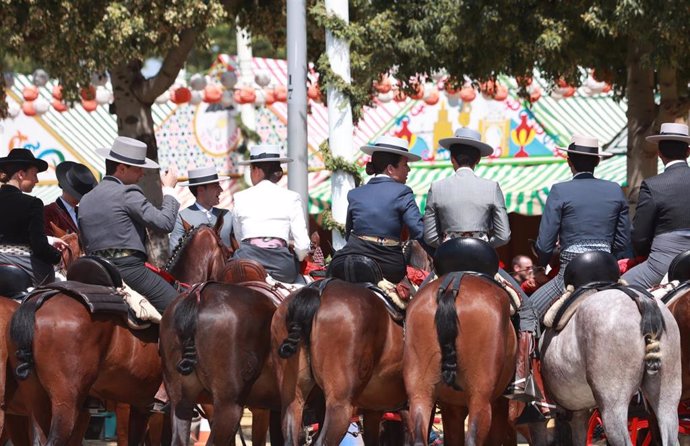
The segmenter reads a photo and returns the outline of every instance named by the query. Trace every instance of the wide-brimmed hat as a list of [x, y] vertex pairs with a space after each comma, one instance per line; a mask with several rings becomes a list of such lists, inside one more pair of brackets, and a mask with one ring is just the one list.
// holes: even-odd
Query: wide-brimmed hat
[[455, 133], [453, 137], [445, 138], [439, 140], [439, 144], [446, 149], [450, 149], [451, 145], [460, 144], [473, 147], [479, 150], [481, 156], [483, 157], [491, 155], [494, 151], [492, 147], [484, 142], [481, 141], [481, 134], [475, 130], [465, 127], [456, 129]]
[[39, 172], [47, 171], [48, 164], [46, 161], [36, 158], [30, 150], [21, 148], [13, 148], [8, 154], [8, 156], [0, 158], [0, 167], [10, 164], [24, 164], [28, 166], [36, 166]]
[[684, 142], [690, 144], [690, 137], [687, 124], [678, 123], [662, 123], [659, 135], [653, 135], [646, 137], [646, 140], [653, 143], [657, 143], [666, 140]]
[[227, 177], [227, 175], [219, 175], [214, 165], [206, 167], [188, 170], [188, 181], [178, 183], [179, 186], [197, 186], [220, 182], [229, 179], [227, 178], [220, 178], [220, 176]]
[[127, 137], [120, 136], [115, 139], [111, 148], [97, 148], [96, 152], [107, 159], [120, 163], [137, 167], [148, 168], [159, 168], [158, 163], [146, 157], [147, 148], [146, 144], [139, 140]]
[[557, 147], [558, 150], [569, 153], [592, 156], [596, 156], [602, 158], [608, 158], [614, 155], [611, 153], [601, 151], [599, 147], [598, 139], [594, 137], [579, 135], [573, 135], [570, 145], [566, 148]]
[[369, 155], [372, 155], [376, 152], [384, 152], [391, 153], [407, 157], [409, 161], [417, 161], [421, 159], [421, 156], [411, 153], [408, 149], [409, 143], [407, 139], [384, 135], [378, 137], [373, 144], [368, 144], [361, 147], [361, 151]]
[[97, 184], [97, 180], [89, 168], [82, 164], [70, 161], [65, 161], [57, 165], [56, 170], [56, 176], [59, 186], [70, 195], [79, 200], [87, 193], [93, 189]]
[[237, 164], [242, 165], [265, 162], [270, 162], [289, 163], [293, 161], [291, 158], [281, 157], [281, 147], [278, 145], [256, 145], [250, 147], [250, 158], [247, 160], [238, 161]]

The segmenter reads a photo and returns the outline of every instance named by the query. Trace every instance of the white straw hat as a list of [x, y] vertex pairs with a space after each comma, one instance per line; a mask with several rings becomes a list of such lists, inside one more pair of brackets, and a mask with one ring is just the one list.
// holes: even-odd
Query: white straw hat
[[488, 156], [493, 153], [493, 148], [489, 145], [481, 141], [481, 133], [467, 127], [457, 128], [453, 137], [445, 138], [439, 140], [439, 144], [448, 150], [452, 145], [459, 144], [470, 146], [478, 149], [482, 157]]
[[558, 147], [558, 150], [569, 153], [592, 156], [597, 156], [603, 158], [609, 158], [614, 154], [601, 151], [599, 147], [598, 139], [594, 137], [579, 135], [573, 135], [570, 145], [566, 148]]
[[[215, 165], [206, 167], [188, 170], [188, 181], [178, 183], [179, 186], [196, 186], [214, 183], [227, 180], [229, 178], [219, 178]], [[227, 177], [227, 175], [220, 175], [220, 176]]]
[[408, 147], [409, 144], [407, 139], [384, 135], [378, 137], [373, 144], [368, 144], [361, 147], [361, 151], [371, 156], [375, 152], [384, 152], [391, 153], [407, 157], [409, 161], [417, 161], [421, 159], [421, 156], [409, 152]]
[[653, 143], [657, 143], [660, 141], [668, 140], [685, 142], [690, 144], [690, 138], [687, 125], [679, 123], [662, 123], [660, 131], [660, 134], [646, 137], [646, 140]]
[[159, 168], [158, 163], [146, 157], [147, 145], [139, 140], [127, 137], [118, 136], [113, 143], [112, 148], [97, 148], [96, 152], [107, 159], [120, 163], [133, 166], [145, 168]]
[[292, 159], [285, 157], [281, 157], [281, 147], [277, 145], [256, 145], [250, 147], [250, 156], [249, 160], [240, 161], [236, 164], [243, 165], [264, 162], [273, 162], [288, 163], [293, 161]]

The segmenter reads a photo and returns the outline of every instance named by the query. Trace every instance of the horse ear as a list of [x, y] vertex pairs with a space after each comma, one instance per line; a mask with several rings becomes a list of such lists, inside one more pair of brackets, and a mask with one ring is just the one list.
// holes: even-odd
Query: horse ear
[[181, 218], [181, 220], [183, 227], [185, 233], [190, 231], [193, 227], [192, 225], [187, 222], [184, 218]]
[[220, 235], [221, 228], [223, 227], [225, 215], [225, 212], [221, 212], [218, 216], [215, 224], [213, 228], [216, 233]]
[[49, 224], [53, 233], [56, 237], [61, 238], [67, 235], [67, 231], [64, 230], [58, 226], [52, 221], [50, 221]]

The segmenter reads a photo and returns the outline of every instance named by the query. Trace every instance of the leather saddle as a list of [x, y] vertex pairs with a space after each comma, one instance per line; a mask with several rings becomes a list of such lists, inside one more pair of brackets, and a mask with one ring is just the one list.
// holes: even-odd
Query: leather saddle
[[267, 273], [264, 267], [257, 261], [249, 259], [237, 259], [233, 258], [228, 261], [222, 273], [222, 282], [232, 284], [238, 284], [246, 282], [265, 282], [267, 277]]
[[83, 256], [73, 262], [66, 274], [67, 280], [76, 281], [89, 284], [98, 285], [117, 288], [122, 287], [122, 278], [117, 268], [105, 259], [97, 256]]
[[32, 286], [31, 278], [27, 273], [17, 266], [8, 264], [0, 264], [0, 296], [4, 296], [13, 299], [19, 300], [24, 298], [27, 293], [27, 289]]
[[433, 258], [434, 266], [437, 276], [439, 277], [451, 272], [467, 271], [471, 271], [487, 275], [493, 277], [497, 274], [499, 267], [499, 260], [498, 255], [493, 247], [488, 243], [479, 239], [466, 237], [464, 238], [454, 238], [447, 241], [439, 246]]
[[669, 282], [674, 281], [685, 282], [690, 280], [690, 249], [676, 256], [671, 263], [669, 267], [668, 276]]

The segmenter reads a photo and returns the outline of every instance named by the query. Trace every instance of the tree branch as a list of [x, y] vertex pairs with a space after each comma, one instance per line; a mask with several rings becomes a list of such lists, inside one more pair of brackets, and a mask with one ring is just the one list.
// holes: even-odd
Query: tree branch
[[179, 39], [179, 43], [175, 46], [170, 48], [157, 75], [145, 82], [142, 86], [142, 90], [139, 96], [142, 102], [151, 104], [173, 84], [179, 72], [182, 68], [193, 46], [200, 31], [198, 28], [189, 28], [182, 32]]
[[677, 75], [677, 70], [669, 66], [664, 66], [659, 69], [658, 73], [660, 97], [660, 103], [658, 108], [654, 129], [660, 128], [661, 123], [668, 122], [673, 122], [676, 118], [686, 115], [690, 107], [690, 101], [687, 97], [679, 98]]

